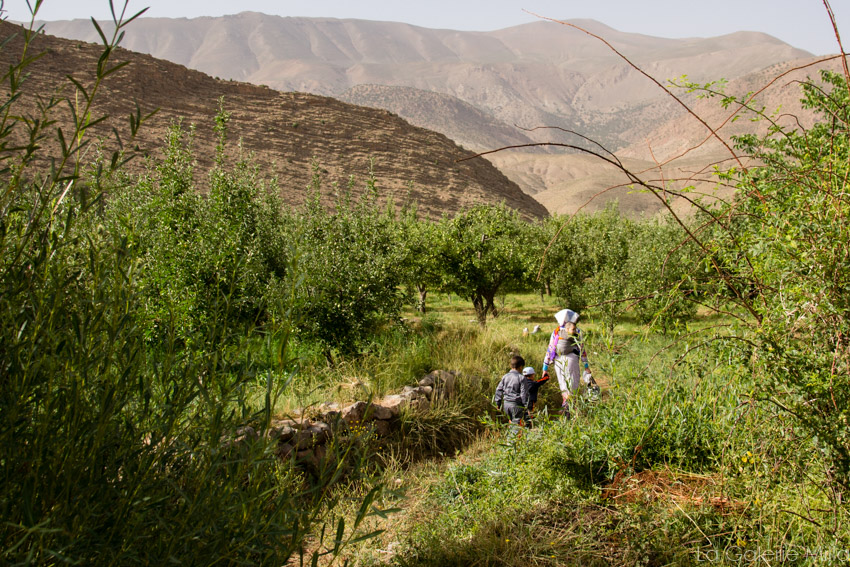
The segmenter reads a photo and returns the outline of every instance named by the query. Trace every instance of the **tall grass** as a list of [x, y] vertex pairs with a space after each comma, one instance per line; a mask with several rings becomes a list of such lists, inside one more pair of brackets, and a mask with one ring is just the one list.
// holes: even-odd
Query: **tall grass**
[[[746, 368], [732, 364], [720, 336], [714, 348], [689, 340], [694, 329], [709, 329], [716, 324], [716, 316], [704, 316], [692, 321], [679, 337], [642, 332], [628, 321], [608, 334], [604, 325], [587, 324], [593, 366], [604, 388], [601, 401], [580, 401], [570, 421], [540, 417], [535, 428], [524, 432], [492, 423], [484, 445], [435, 466], [411, 469], [418, 486], [406, 502], [409, 519], [392, 525], [382, 544], [394, 548], [393, 565], [538, 565], [693, 564], [713, 557], [722, 563], [753, 548], [829, 552], [842, 546], [848, 532], [840, 522], [827, 528], [824, 519], [832, 517], [831, 498], [816, 480], [830, 474], [825, 460], [813, 452], [814, 443], [790, 429], [780, 410], [768, 411], [749, 402], [754, 383]], [[530, 315], [506, 311], [501, 345], [517, 344], [523, 352], [542, 348], [540, 338], [516, 336]], [[364, 547], [359, 556], [363, 565], [377, 562], [378, 555]], [[536, 303], [532, 297], [514, 298], [526, 305]], [[545, 311], [546, 305], [536, 304], [531, 311]], [[541, 393], [553, 396], [557, 387]], [[560, 400], [548, 398], [551, 407]]]
[[[118, 217], [110, 224], [102, 219], [109, 197], [102, 188], [121, 183], [120, 169], [127, 156], [119, 152], [87, 169], [92, 127], [101, 120], [90, 112], [101, 86], [123, 63], [114, 63], [115, 50], [126, 25], [136, 18], [115, 12], [115, 36], [103, 36], [103, 53], [90, 81], [81, 77], [71, 80], [72, 97], [43, 99], [28, 107], [35, 94], [28, 91], [27, 71], [39, 58], [39, 30], [29, 26], [2, 46], [20, 56], [2, 77], [8, 94], [0, 113], [0, 354], [3, 364], [0, 399], [0, 561], [4, 564], [160, 565], [169, 563], [282, 564], [301, 549], [304, 539], [330, 503], [326, 487], [338, 478], [334, 468], [312, 482], [274, 454], [274, 444], [262, 436], [232, 443], [237, 427], [249, 421], [267, 425], [287, 367], [285, 326], [265, 328], [267, 359], [257, 360], [246, 345], [258, 329], [234, 316], [235, 306], [225, 284], [211, 306], [196, 349], [188, 348], [172, 311], [164, 310], [162, 340], [152, 349], [141, 318], [148, 296], [135, 219]], [[351, 531], [342, 526], [338, 542], [316, 552], [337, 556]], [[258, 388], [258, 369], [265, 369], [265, 394], [253, 403], [250, 393]], [[73, 123], [56, 122], [60, 104], [73, 109]], [[131, 121], [131, 135], [140, 127], [140, 116]], [[42, 2], [33, 4], [34, 20]]]

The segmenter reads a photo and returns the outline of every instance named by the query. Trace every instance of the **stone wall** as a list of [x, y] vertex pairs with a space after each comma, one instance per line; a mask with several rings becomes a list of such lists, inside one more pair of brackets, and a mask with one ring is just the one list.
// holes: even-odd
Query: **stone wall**
[[[282, 459], [294, 458], [301, 463], [315, 466], [325, 459], [328, 443], [338, 434], [348, 434], [354, 427], [367, 428], [377, 437], [387, 437], [397, 429], [399, 417], [404, 410], [423, 414], [429, 410], [433, 401], [454, 396], [457, 382], [457, 372], [438, 370], [425, 375], [416, 386], [405, 386], [401, 392], [370, 402], [358, 401], [342, 407], [335, 403], [322, 404], [310, 412], [305, 411], [295, 412], [302, 417], [272, 421], [266, 435], [277, 442], [277, 455]], [[235, 438], [228, 443], [234, 444], [252, 438], [256, 439], [259, 435], [252, 427], [246, 426], [237, 430]], [[313, 419], [305, 417], [308, 413], [317, 414]]]

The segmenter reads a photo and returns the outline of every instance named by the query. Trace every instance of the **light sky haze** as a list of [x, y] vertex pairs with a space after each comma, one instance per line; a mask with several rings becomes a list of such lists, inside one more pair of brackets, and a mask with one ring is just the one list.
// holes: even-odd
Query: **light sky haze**
[[[525, 11], [556, 19], [592, 18], [618, 30], [666, 38], [709, 37], [740, 31], [761, 31], [774, 36], [794, 46], [820, 55], [838, 52], [838, 45], [822, 0], [458, 0], [130, 0], [128, 10], [133, 13], [148, 6], [145, 17], [189, 18], [233, 14], [244, 11], [254, 11], [283, 16], [351, 18], [403, 22], [424, 27], [476, 31], [490, 31], [538, 20]], [[38, 19], [55, 20], [94, 17], [98, 19], [110, 19], [109, 0], [44, 0]], [[850, 50], [850, 0], [830, 0], [846, 50]], [[14, 21], [30, 20], [27, 0], [4, 0], [5, 16]], [[113, 0], [117, 10], [123, 6], [125, 0]]]

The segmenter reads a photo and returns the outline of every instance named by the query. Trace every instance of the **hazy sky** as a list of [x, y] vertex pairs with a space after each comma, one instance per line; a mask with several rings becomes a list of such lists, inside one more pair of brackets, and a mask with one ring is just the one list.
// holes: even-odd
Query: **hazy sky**
[[[523, 10], [558, 19], [593, 18], [619, 30], [663, 37], [708, 37], [742, 30], [766, 32], [794, 46], [819, 54], [836, 53], [838, 49], [834, 34], [822, 0], [463, 0], [283, 0], [129, 0], [129, 10], [134, 12], [149, 6], [146, 17], [185, 17], [216, 16], [248, 10], [285, 16], [353, 18], [404, 22], [425, 27], [489, 31], [536, 20]], [[53, 20], [85, 17], [110, 18], [109, 0], [45, 0], [39, 14], [40, 19]], [[850, 0], [831, 0], [846, 50], [850, 50]], [[26, 0], [5, 0], [4, 5], [8, 18], [14, 20], [30, 19]], [[115, 0], [116, 7], [123, 6], [123, 0]]]

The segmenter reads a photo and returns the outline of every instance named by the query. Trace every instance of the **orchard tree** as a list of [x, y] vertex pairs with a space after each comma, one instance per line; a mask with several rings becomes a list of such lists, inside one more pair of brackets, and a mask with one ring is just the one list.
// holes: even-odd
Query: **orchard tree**
[[317, 193], [303, 208], [292, 212], [286, 223], [288, 240], [293, 247], [292, 259], [295, 269], [292, 273], [297, 280], [290, 282], [296, 290], [294, 303], [295, 325], [302, 337], [317, 341], [326, 347], [326, 355], [330, 361], [334, 351], [347, 355], [356, 352], [387, 322], [398, 318], [404, 299], [401, 290], [404, 253], [396, 237], [395, 218], [376, 207], [375, 193], [370, 190], [355, 204], [345, 193], [338, 202], [334, 211], [329, 211], [320, 204]]
[[419, 219], [415, 207], [403, 209], [397, 224], [397, 237], [402, 253], [402, 270], [405, 282], [417, 290], [418, 295], [417, 308], [420, 313], [425, 314], [426, 310], [426, 302], [428, 291], [439, 288], [443, 279], [443, 270], [439, 247], [439, 239], [440, 229], [437, 224], [427, 219]]
[[695, 286], [692, 272], [698, 267], [695, 246], [683, 230], [668, 217], [635, 224], [634, 237], [629, 240], [628, 258], [626, 264], [628, 305], [632, 307], [639, 322], [653, 324], [665, 332], [680, 321], [691, 319], [696, 313]]
[[542, 226], [543, 236], [547, 242], [542, 255], [543, 261], [540, 273], [543, 284], [550, 293], [554, 293], [562, 305], [581, 312], [588, 304], [585, 280], [591, 275], [591, 266], [582, 234], [587, 222], [585, 214], [573, 217], [556, 216], [545, 220]]
[[497, 318], [498, 314], [494, 299], [503, 286], [531, 286], [536, 274], [534, 268], [538, 259], [527, 223], [520, 218], [517, 212], [502, 204], [497, 206], [479, 205], [460, 213], [452, 219], [443, 219], [440, 225], [440, 255], [443, 266], [444, 289], [471, 301], [480, 325], [485, 326], [488, 313]]

